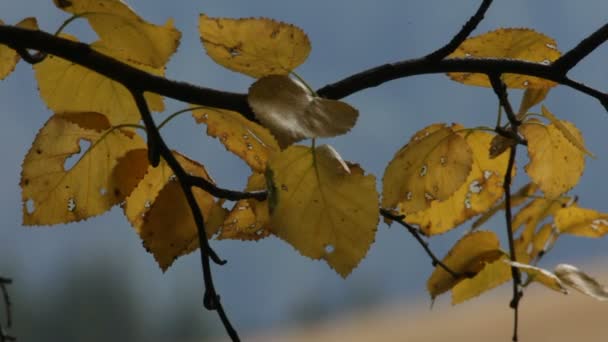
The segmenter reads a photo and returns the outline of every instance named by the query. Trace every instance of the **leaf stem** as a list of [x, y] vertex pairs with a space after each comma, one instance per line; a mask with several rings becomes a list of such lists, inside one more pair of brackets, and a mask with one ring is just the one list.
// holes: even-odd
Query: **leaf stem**
[[183, 109], [173, 113], [166, 118], [157, 126], [159, 130], [159, 132], [162, 128], [176, 117], [184, 113], [196, 110], [208, 108], [204, 106], [194, 106], [196, 107], [191, 107]]

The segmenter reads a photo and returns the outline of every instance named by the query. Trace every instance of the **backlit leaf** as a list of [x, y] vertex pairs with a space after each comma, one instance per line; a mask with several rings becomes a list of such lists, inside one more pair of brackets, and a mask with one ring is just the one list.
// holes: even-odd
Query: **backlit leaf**
[[[140, 115], [132, 96], [130, 92], [122, 85], [86, 68], [54, 56], [49, 55], [44, 61], [33, 66], [35, 71], [41, 97], [50, 109], [56, 112], [73, 111], [97, 111], [105, 114], [113, 125], [139, 122]], [[145, 97], [151, 111], [164, 111], [163, 99], [157, 94], [146, 93]], [[130, 63], [134, 67], [159, 76], [164, 75], [164, 68], [153, 68]], [[90, 45], [96, 49], [106, 52], [112, 56], [113, 50], [109, 50], [102, 42], [97, 42]], [[72, 38], [64, 35], [63, 38]]]
[[422, 211], [411, 213], [406, 216], [406, 222], [413, 224], [417, 224], [426, 235], [433, 235], [443, 233], [457, 226], [472, 217], [488, 210], [503, 194], [503, 181], [508, 162], [508, 154], [491, 160], [487, 153], [493, 135], [486, 132], [474, 131], [468, 134], [464, 133], [457, 133], [463, 136], [472, 150], [473, 158], [471, 170], [466, 181], [451, 197], [443, 201], [436, 200], [431, 202], [430, 207]]
[[209, 107], [207, 108], [193, 110], [192, 114], [197, 123], [203, 123], [207, 125], [207, 135], [214, 137], [219, 138], [220, 142], [230, 151], [234, 153], [241, 158], [256, 172], [265, 172], [267, 162], [271, 153], [280, 149], [275, 139], [267, 129], [245, 118], [237, 112]]
[[162, 68], [176, 50], [179, 44], [181, 33], [174, 28], [173, 21], [169, 20], [164, 26], [154, 25], [142, 19], [124, 2], [119, 0], [53, 0], [57, 7], [71, 14], [83, 15], [88, 21], [105, 45], [112, 48], [114, 57], [147, 65], [156, 68]]
[[455, 305], [478, 296], [483, 293], [492, 289], [508, 281], [512, 278], [511, 270], [510, 266], [503, 260], [508, 260], [508, 256], [503, 256], [503, 257], [495, 261], [487, 263], [485, 267], [476, 275], [472, 278], [463, 279], [451, 289], [452, 299], [452, 304]]
[[[245, 199], [237, 202], [226, 217], [218, 235], [217, 239], [258, 240], [270, 236], [271, 232], [269, 225], [270, 221], [268, 201], [258, 201], [254, 199]], [[257, 191], [266, 189], [266, 181], [263, 174], [255, 173], [249, 177], [249, 179], [246, 191]]]
[[549, 87], [543, 87], [541, 88], [527, 88], [524, 93], [524, 95], [521, 101], [517, 116], [520, 120], [529, 110], [529, 109], [543, 101], [546, 97], [550, 89]]
[[[126, 216], [142, 240], [144, 246], [154, 257], [163, 271], [169, 267], [177, 257], [188, 253], [198, 248], [198, 232], [190, 208], [179, 183], [164, 159], [157, 168], [149, 167], [147, 173], [127, 199], [123, 207]], [[213, 235], [224, 220], [226, 212], [221, 206], [221, 202], [216, 202], [210, 194], [198, 188], [193, 188], [193, 193], [205, 220], [205, 228], [208, 236]], [[212, 181], [202, 165], [174, 151], [175, 156], [182, 167], [190, 174]]]
[[[502, 28], [466, 40], [447, 58], [496, 58], [520, 60], [548, 65], [560, 57], [561, 53], [557, 50], [555, 40], [533, 30], [524, 28]], [[512, 74], [505, 74], [502, 78], [508, 88], [543, 88], [555, 86], [554, 82], [531, 76]], [[450, 79], [469, 85], [492, 87], [486, 75], [475, 73], [449, 73]]]
[[[525, 170], [533, 181], [538, 184], [540, 188], [548, 198], [555, 198], [569, 190], [577, 184], [585, 166], [584, 154], [564, 136], [560, 129], [554, 124], [544, 125], [535, 120], [528, 120], [520, 128], [520, 132], [528, 142], [527, 148], [530, 161]], [[582, 135], [570, 122], [562, 121], [562, 123], [576, 139], [582, 141]]]
[[596, 280], [574, 266], [566, 264], [560, 264], [555, 267], [554, 272], [557, 277], [565, 284], [584, 294], [592, 297], [600, 301], [604, 301], [608, 300], [608, 288], [601, 284]]
[[495, 233], [488, 231], [478, 231], [466, 235], [455, 244], [442, 261], [445, 265], [460, 276], [455, 278], [440, 266], [436, 266], [434, 271], [427, 282], [427, 289], [433, 298], [449, 290], [468, 276], [477, 274], [485, 267], [486, 263], [492, 262], [502, 257], [503, 253], [499, 247], [499, 240]]
[[549, 271], [538, 267], [522, 263], [516, 262], [508, 262], [508, 264], [517, 268], [521, 271], [526, 273], [532, 280], [532, 281], [537, 282], [555, 291], [560, 292], [564, 294], [568, 294], [568, 292], [561, 280], [556, 275]]
[[248, 101], [256, 116], [264, 126], [268, 128], [277, 139], [280, 146], [284, 148], [295, 142], [306, 138], [323, 137], [331, 137], [347, 133], [355, 125], [358, 115], [358, 111], [346, 103], [314, 96], [302, 83], [287, 76], [277, 75], [262, 77], [249, 88]]
[[[14, 50], [5, 45], [0, 45], [0, 80], [6, 78], [14, 69], [20, 58], [19, 54]], [[36, 19], [31, 17], [23, 20], [14, 26], [22, 28], [26, 28], [34, 30], [38, 28]], [[4, 21], [0, 20], [0, 25], [4, 25]]]
[[548, 251], [553, 245], [557, 239], [560, 233], [556, 229], [552, 223], [546, 223], [540, 227], [534, 235], [532, 239], [532, 250], [529, 254], [531, 259], [533, 259], [540, 255], [540, 253], [544, 253]]
[[[123, 178], [115, 178], [113, 171], [118, 159], [122, 157], [130, 150], [145, 147], [144, 141], [136, 134], [118, 129], [107, 132], [111, 127], [106, 117], [101, 114], [91, 113], [62, 113], [52, 116], [38, 134], [25, 158], [22, 168], [21, 181], [23, 205], [23, 224], [28, 225], [49, 225], [77, 221], [102, 214], [116, 204], [121, 202], [131, 189], [125, 189], [121, 187], [131, 175], [123, 173]], [[92, 144], [72, 167], [66, 168], [66, 159], [81, 152], [79, 144], [83, 140]]]
[[[566, 139], [581, 151], [593, 158], [596, 158], [591, 152], [586, 149], [583, 139], [579, 131], [571, 124], [566, 121], [559, 120], [556, 116], [551, 113], [544, 105], [541, 108], [542, 115], [549, 120], [559, 130]], [[571, 131], [572, 127], [574, 129]]]
[[213, 18], [203, 14], [199, 17], [199, 30], [202, 42], [208, 55], [217, 63], [229, 69], [257, 78], [269, 75], [286, 75], [306, 60], [311, 48], [307, 35], [299, 27], [265, 18], [246, 18], [242, 19], [220, 18]]
[[571, 206], [566, 208], [561, 208], [555, 212], [555, 224], [561, 233], [569, 234], [583, 237], [598, 238], [604, 236], [608, 231], [608, 214], [589, 209], [581, 208], [575, 206]]
[[364, 171], [357, 165], [352, 164], [347, 166], [330, 146], [324, 145], [313, 150], [302, 146], [292, 146], [272, 157], [269, 163], [269, 177], [272, 181], [275, 190], [271, 198], [276, 197], [276, 205], [271, 211], [271, 225], [274, 234], [289, 243], [303, 255], [315, 259], [323, 259], [342, 276], [346, 277], [359, 263], [365, 256], [374, 239], [378, 221], [378, 198], [374, 175], [364, 175]]
[[[538, 187], [535, 183], [528, 183], [520, 188], [515, 192], [511, 194], [511, 206], [514, 207], [518, 206], [528, 199], [530, 195], [534, 194], [537, 191]], [[504, 200], [502, 201], [485, 212], [472, 224], [472, 228], [474, 229], [481, 226], [497, 213], [500, 210], [504, 210], [505, 206]]]
[[399, 150], [386, 168], [383, 179], [383, 192], [382, 207], [392, 209], [398, 206], [401, 213], [408, 214], [428, 208], [433, 200], [446, 200], [456, 192], [466, 181], [471, 171], [473, 160], [471, 149], [465, 140], [463, 136], [454, 132], [454, 127], [447, 127], [443, 124], [433, 124], [416, 133], [411, 139], [409, 143]]

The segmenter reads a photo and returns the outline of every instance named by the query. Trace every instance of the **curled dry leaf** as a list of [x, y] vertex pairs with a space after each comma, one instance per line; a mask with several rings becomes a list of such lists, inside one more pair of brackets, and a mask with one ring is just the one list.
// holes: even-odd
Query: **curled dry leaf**
[[254, 171], [264, 173], [267, 163], [271, 153], [278, 151], [279, 147], [273, 135], [264, 127], [243, 117], [243, 116], [236, 112], [215, 108], [207, 107], [193, 110], [192, 114], [197, 123], [203, 123], [207, 125], [207, 135], [214, 137], [219, 138], [220, 142], [229, 150], [245, 161]]
[[305, 138], [324, 137], [331, 137], [347, 133], [355, 124], [358, 116], [358, 111], [344, 102], [326, 99], [314, 96], [302, 83], [287, 76], [277, 75], [262, 77], [249, 88], [248, 101], [256, 116], [264, 126], [268, 128], [277, 139], [282, 149]]
[[568, 292], [561, 280], [556, 275], [549, 271], [538, 267], [522, 263], [506, 261], [509, 265], [515, 267], [524, 272], [528, 275], [532, 281], [537, 282], [555, 291], [560, 292], [564, 294], [568, 294]]
[[601, 301], [605, 301], [608, 300], [608, 289], [592, 277], [588, 275], [574, 266], [566, 264], [560, 264], [555, 267], [554, 272], [557, 277], [565, 284], [584, 294]]
[[[547, 198], [555, 198], [569, 190], [577, 184], [583, 172], [585, 165], [584, 153], [569, 141], [559, 128], [554, 124], [545, 125], [536, 120], [527, 120], [520, 128], [520, 132], [528, 142], [527, 148], [530, 161], [525, 170], [533, 181], [537, 183]], [[565, 121], [560, 122], [577, 140], [582, 141], [582, 135], [574, 125]]]
[[[466, 39], [448, 58], [490, 58], [513, 59], [549, 65], [562, 55], [557, 49], [555, 40], [533, 30], [524, 28], [502, 28], [477, 36]], [[504, 74], [502, 78], [508, 88], [542, 88], [553, 87], [557, 83], [544, 79], [525, 75], [509, 74]], [[475, 73], [448, 73], [449, 77], [455, 81], [469, 85], [492, 87], [486, 75]]]
[[375, 176], [365, 174], [358, 165], [350, 164], [345, 168], [345, 163], [330, 146], [324, 145], [313, 149], [302, 146], [292, 146], [281, 152], [274, 155], [270, 160], [267, 178], [271, 185], [270, 200], [274, 199], [271, 217], [271, 225], [273, 233], [290, 244], [305, 256], [315, 259], [323, 259], [342, 276], [346, 278], [365, 256], [374, 240], [378, 222], [378, 195], [376, 191]]
[[471, 170], [466, 180], [457, 191], [444, 201], [436, 200], [432, 201], [427, 209], [406, 215], [406, 222], [418, 225], [425, 235], [434, 235], [444, 233], [457, 226], [474, 216], [487, 211], [497, 201], [502, 197], [504, 173], [507, 168], [508, 160], [507, 154], [491, 160], [486, 153], [493, 136], [487, 132], [477, 131], [456, 133], [463, 136], [472, 152], [473, 158]]
[[[33, 65], [41, 97], [49, 108], [56, 112], [75, 111], [93, 111], [104, 113], [113, 125], [138, 122], [141, 118], [132, 95], [123, 85], [84, 67], [54, 56], [47, 56], [43, 62]], [[157, 94], [145, 93], [145, 97], [151, 111], [164, 111], [164, 105], [161, 97]], [[155, 68], [121, 60], [130, 65], [155, 75], [164, 75], [164, 67]], [[102, 41], [91, 43], [91, 47], [114, 57], [114, 50], [109, 49]], [[75, 40], [75, 38], [65, 35], [61, 37]]]
[[119, 0], [54, 0], [55, 5], [66, 12], [76, 15], [81, 15], [87, 19], [93, 30], [97, 33], [104, 45], [113, 50], [112, 55], [120, 59], [147, 65], [153, 68], [163, 68], [171, 56], [177, 49], [182, 34], [175, 28], [171, 19], [163, 26], [151, 24], [140, 17], [124, 2]]
[[495, 233], [488, 231], [478, 231], [466, 235], [457, 242], [451, 249], [448, 254], [442, 261], [446, 266], [459, 275], [459, 277], [454, 277], [440, 266], [436, 266], [432, 274], [427, 282], [427, 289], [433, 299], [439, 295], [449, 290], [465, 279], [482, 271], [486, 265], [501, 258], [504, 254], [499, 247], [499, 240]]
[[311, 49], [310, 42], [304, 31], [295, 26], [270, 19], [262, 18], [245, 18], [241, 19], [221, 18], [213, 18], [203, 14], [199, 17], [199, 29], [201, 40], [208, 55], [217, 63], [227, 68], [256, 78], [276, 74], [286, 75], [306, 60]]
[[456, 192], [466, 181], [472, 169], [473, 159], [472, 151], [462, 135], [455, 133], [456, 126], [447, 127], [443, 124], [433, 124], [416, 133], [411, 139], [409, 143], [399, 150], [386, 168], [383, 179], [383, 192], [382, 207], [389, 209], [397, 209], [403, 214], [408, 214], [427, 209], [433, 200], [446, 200]]
[[[113, 173], [118, 161], [131, 150], [142, 148], [146, 145], [142, 138], [132, 132], [119, 129], [112, 130], [109, 121], [103, 114], [92, 113], [59, 113], [51, 117], [37, 135], [23, 162], [21, 177], [23, 208], [23, 224], [28, 225], [49, 225], [77, 221], [101, 214], [108, 210], [114, 205], [120, 203], [131, 190], [123, 185], [131, 183], [135, 173]], [[66, 159], [81, 152], [83, 153], [72, 167], [66, 167]], [[91, 143], [86, 151], [81, 151], [79, 144], [82, 140]]]

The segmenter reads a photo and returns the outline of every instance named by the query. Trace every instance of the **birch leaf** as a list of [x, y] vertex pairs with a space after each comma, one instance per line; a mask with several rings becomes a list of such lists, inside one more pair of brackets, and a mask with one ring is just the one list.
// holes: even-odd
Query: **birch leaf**
[[364, 171], [357, 165], [347, 165], [330, 146], [324, 145], [315, 149], [299, 146], [292, 146], [272, 157], [269, 163], [269, 177], [275, 190], [271, 197], [276, 197], [276, 205], [271, 211], [271, 226], [275, 235], [289, 243], [303, 255], [315, 259], [323, 259], [343, 277], [347, 276], [365, 256], [374, 239], [378, 221], [378, 199], [374, 175], [364, 175]]
[[568, 294], [568, 292], [561, 280], [556, 275], [549, 271], [535, 266], [530, 265], [517, 262], [508, 262], [508, 264], [512, 266], [517, 268], [528, 275], [534, 282], [537, 282], [555, 291], [560, 292], [564, 294]]
[[608, 300], [608, 289], [592, 277], [574, 266], [566, 264], [560, 264], [555, 267], [554, 272], [557, 277], [565, 284], [584, 294], [600, 301], [604, 301]]
[[562, 134], [570, 143], [589, 156], [595, 158], [594, 154], [587, 150], [584, 144], [583, 138], [579, 131], [569, 122], [560, 120], [554, 115], [544, 106], [542, 106], [541, 111], [542, 115], [550, 121]]
[[593, 238], [599, 238], [604, 236], [608, 231], [608, 214], [589, 209], [582, 208], [575, 206], [571, 206], [566, 208], [561, 208], [555, 212], [554, 222], [560, 232], [577, 236]]

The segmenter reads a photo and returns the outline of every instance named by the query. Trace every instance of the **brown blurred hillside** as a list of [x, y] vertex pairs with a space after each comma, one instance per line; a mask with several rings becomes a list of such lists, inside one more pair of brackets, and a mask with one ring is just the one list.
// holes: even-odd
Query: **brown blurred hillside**
[[[332, 321], [275, 332], [245, 336], [243, 340], [261, 342], [347, 341], [351, 342], [366, 341], [422, 341], [426, 342], [441, 341], [457, 342], [494, 341], [511, 341], [513, 312], [508, 306], [511, 292], [510, 285], [503, 286], [487, 295], [453, 307], [449, 302], [449, 294], [439, 298], [431, 310], [428, 303], [398, 303], [389, 307], [379, 307], [364, 313], [356, 313]], [[580, 342], [595, 342], [608, 341], [608, 302], [599, 302], [572, 290], [566, 295], [551, 291], [534, 284], [527, 290], [521, 303], [519, 336], [521, 341]], [[608, 272], [592, 272], [591, 274], [603, 274], [597, 278], [604, 283], [608, 283]]]

